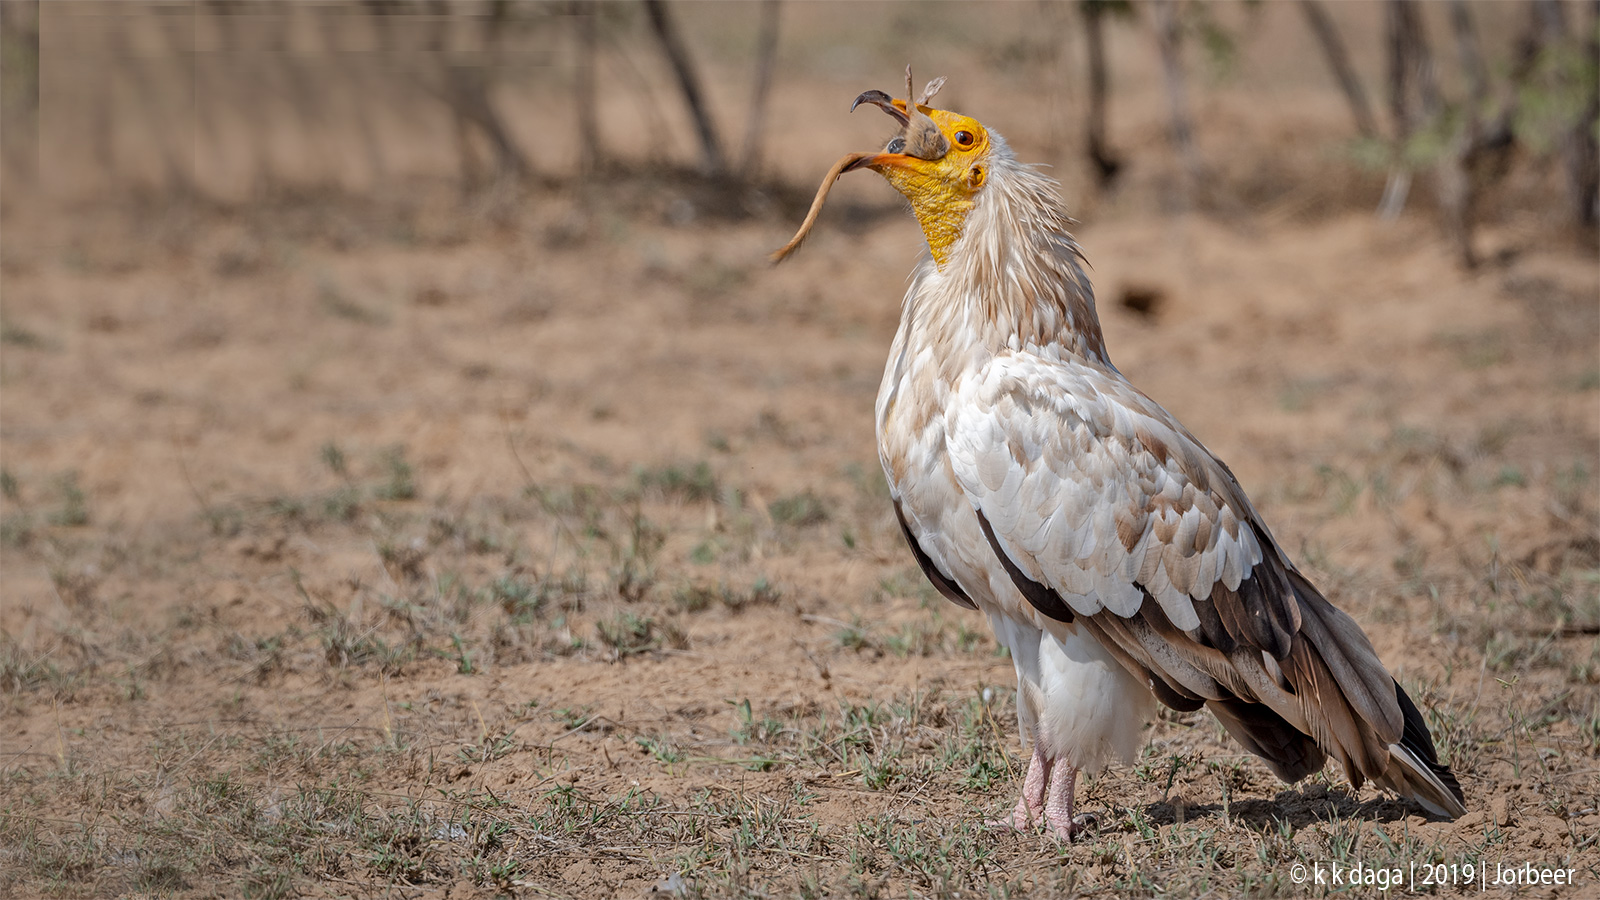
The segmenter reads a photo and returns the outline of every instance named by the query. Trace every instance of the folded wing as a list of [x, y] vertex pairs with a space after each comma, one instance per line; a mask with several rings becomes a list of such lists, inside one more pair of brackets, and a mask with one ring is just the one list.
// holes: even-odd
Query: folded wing
[[1338, 759], [1357, 787], [1368, 776], [1444, 815], [1464, 812], [1458, 787], [1437, 761], [1421, 717], [1386, 670], [1359, 626], [1320, 595], [1286, 560], [1230, 472], [1164, 410], [1111, 372], [1020, 354], [998, 359], [963, 383], [946, 413], [947, 444], [953, 470], [993, 550], [1023, 595], [1045, 616], [1081, 622], [1165, 703], [1181, 710], [1209, 706], [1234, 737], [1291, 782], [1321, 767], [1326, 753]]

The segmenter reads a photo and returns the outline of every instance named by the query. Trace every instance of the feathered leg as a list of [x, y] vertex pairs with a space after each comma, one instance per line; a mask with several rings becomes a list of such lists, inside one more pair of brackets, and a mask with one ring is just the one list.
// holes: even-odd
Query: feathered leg
[[1006, 816], [989, 822], [992, 826], [1009, 827], [1019, 831], [1030, 831], [1036, 829], [1043, 821], [1046, 802], [1046, 788], [1052, 774], [1053, 762], [1045, 756], [1036, 741], [1025, 778], [1021, 796], [1012, 812]]

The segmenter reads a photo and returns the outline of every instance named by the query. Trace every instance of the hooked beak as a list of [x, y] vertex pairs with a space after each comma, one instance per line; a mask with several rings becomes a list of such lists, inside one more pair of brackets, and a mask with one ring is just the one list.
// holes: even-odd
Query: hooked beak
[[895, 119], [903, 129], [911, 120], [905, 111], [905, 101], [895, 100], [884, 92], [877, 90], [869, 90], [860, 94], [852, 103], [851, 112], [864, 103], [869, 103], [878, 107]]
[[[902, 152], [905, 142], [902, 135], [891, 139], [885, 151], [875, 154], [861, 154], [841, 171], [847, 172], [865, 168], [875, 169], [887, 165], [902, 165], [910, 159]], [[911, 119], [905, 111], [906, 101], [898, 100], [879, 90], [869, 90], [860, 94], [852, 103], [849, 111], [853, 112], [864, 103], [878, 107], [893, 118], [903, 131], [910, 125]]]
[[[911, 159], [931, 161], [943, 158], [950, 148], [949, 142], [921, 106], [925, 98], [936, 92], [943, 82], [942, 78], [931, 82], [923, 97], [915, 101], [895, 99], [880, 90], [869, 90], [858, 95], [851, 107], [852, 112], [864, 103], [877, 106], [897, 122], [901, 129], [900, 134], [891, 139], [883, 151], [876, 156], [856, 162], [852, 168], [908, 165]], [[908, 69], [908, 95], [910, 90], [910, 74]]]

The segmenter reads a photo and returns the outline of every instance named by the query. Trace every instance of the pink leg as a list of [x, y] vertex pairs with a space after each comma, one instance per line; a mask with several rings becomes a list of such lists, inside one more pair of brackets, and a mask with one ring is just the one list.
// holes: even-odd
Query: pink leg
[[1043, 817], [1050, 831], [1060, 839], [1069, 842], [1085, 828], [1090, 816], [1074, 817], [1075, 783], [1078, 770], [1071, 765], [1057, 765], [1050, 774], [1048, 791], [1043, 810]]
[[1046, 802], [1046, 783], [1051, 778], [1054, 761], [1046, 758], [1036, 742], [1027, 771], [1021, 796], [1012, 812], [1006, 816], [989, 822], [991, 826], [1008, 827], [1020, 831], [1030, 831], [1038, 828], [1043, 819]]

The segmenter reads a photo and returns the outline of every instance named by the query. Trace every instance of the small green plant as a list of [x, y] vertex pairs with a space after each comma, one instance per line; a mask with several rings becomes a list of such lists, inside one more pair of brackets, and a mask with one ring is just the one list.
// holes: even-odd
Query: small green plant
[[746, 590], [739, 590], [724, 586], [718, 591], [721, 602], [729, 609], [736, 613], [752, 607], [776, 604], [782, 597], [781, 592], [769, 582], [766, 577], [760, 577]]
[[376, 497], [383, 500], [400, 501], [416, 499], [417, 489], [413, 469], [406, 459], [404, 447], [396, 445], [385, 449], [380, 456], [380, 464], [383, 474], [383, 480], [374, 491]]
[[799, 494], [775, 500], [768, 505], [769, 514], [776, 523], [793, 527], [801, 527], [820, 524], [828, 520], [829, 514], [823, 500], [808, 490]]
[[56, 486], [60, 499], [60, 504], [49, 520], [52, 525], [71, 527], [80, 527], [90, 524], [90, 515], [85, 494], [79, 484], [77, 472], [71, 471], [59, 476], [56, 481]]
[[602, 644], [611, 648], [617, 659], [660, 648], [660, 639], [656, 632], [655, 622], [652, 618], [639, 616], [629, 611], [624, 611], [608, 619], [602, 619], [596, 622], [597, 633]]
[[[324, 497], [322, 503], [322, 511], [324, 516], [331, 520], [348, 522], [354, 520], [361, 510], [360, 492], [353, 486], [346, 485], [335, 490]], [[303, 511], [304, 505], [296, 503], [293, 507], [285, 507], [286, 511], [291, 509]]]
[[514, 575], [507, 575], [497, 579], [489, 586], [489, 595], [511, 619], [515, 623], [525, 623], [533, 620], [539, 612], [545, 599], [544, 595], [535, 584]]
[[485, 737], [483, 743], [461, 747], [456, 754], [460, 761], [468, 763], [486, 763], [503, 757], [514, 751], [518, 745], [514, 737], [508, 733], [492, 737]]
[[675, 743], [665, 736], [650, 737], [642, 736], [636, 739], [636, 744], [652, 756], [660, 763], [664, 765], [671, 765], [681, 762], [685, 759], [685, 754]]
[[842, 648], [858, 652], [876, 648], [877, 644], [866, 627], [857, 619], [850, 624], [839, 630], [836, 634], [836, 639]]
[[654, 489], [666, 495], [689, 501], [701, 501], [714, 498], [718, 495], [718, 482], [708, 462], [700, 461], [692, 465], [684, 464], [674, 464], [655, 469], [640, 469], [635, 474], [635, 483], [641, 489]]
[[450, 638], [453, 650], [453, 656], [457, 663], [458, 674], [469, 675], [476, 674], [478, 670], [474, 663], [473, 654], [459, 634], [451, 633]]
[[736, 720], [736, 725], [729, 733], [734, 742], [741, 745], [753, 743], [768, 743], [774, 740], [786, 730], [783, 722], [766, 715], [758, 721], [754, 714], [750, 701], [746, 698], [736, 703], [728, 701], [733, 707]]
[[329, 470], [342, 479], [349, 481], [350, 477], [347, 458], [341, 447], [335, 442], [331, 440], [323, 444], [320, 453], [320, 459]]
[[673, 605], [678, 609], [687, 613], [693, 613], [700, 612], [710, 607], [717, 598], [720, 592], [714, 588], [702, 585], [690, 584], [681, 587], [673, 592]]

